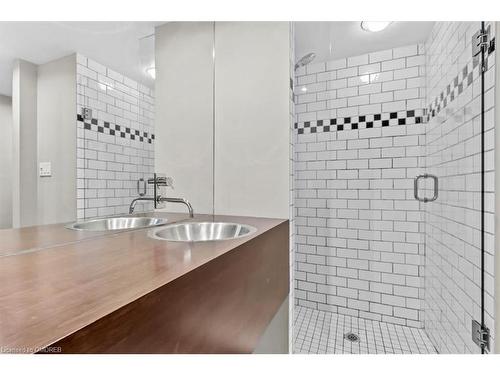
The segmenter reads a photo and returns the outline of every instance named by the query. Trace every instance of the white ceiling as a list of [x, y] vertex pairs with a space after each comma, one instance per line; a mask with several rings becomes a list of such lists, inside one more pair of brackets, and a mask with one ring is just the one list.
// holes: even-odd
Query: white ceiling
[[295, 51], [296, 61], [308, 53], [313, 52], [317, 54], [314, 62], [322, 62], [350, 56], [354, 56], [370, 52], [392, 48], [425, 41], [431, 32], [434, 22], [393, 22], [384, 30], [375, 33], [363, 31], [360, 26], [360, 21], [333, 21], [329, 22], [295, 22]]
[[[164, 22], [0, 22], [0, 94], [10, 95], [13, 63], [15, 59], [20, 58], [36, 64], [42, 64], [75, 52], [85, 55], [129, 77], [152, 87], [154, 82], [145, 72], [145, 68], [151, 65], [154, 61], [154, 27]], [[366, 32], [361, 29], [359, 21], [346, 22], [342, 21], [330, 22], [295, 22], [295, 53], [297, 59], [310, 52], [316, 53], [315, 62], [325, 61], [425, 41], [433, 27], [433, 22], [394, 22], [386, 29], [377, 33]]]
[[42, 64], [75, 52], [85, 55], [133, 79], [149, 86], [153, 86], [154, 82], [145, 72], [145, 68], [150, 66], [154, 61], [154, 32], [154, 27], [163, 22], [0, 22], [0, 94], [11, 95], [11, 89], [12, 71], [14, 60], [20, 58], [36, 64]]

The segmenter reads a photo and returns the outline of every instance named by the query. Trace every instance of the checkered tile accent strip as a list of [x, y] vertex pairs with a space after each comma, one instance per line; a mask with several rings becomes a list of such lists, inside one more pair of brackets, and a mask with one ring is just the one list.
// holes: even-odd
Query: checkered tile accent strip
[[[426, 122], [437, 115], [459, 96], [463, 93], [464, 89], [472, 85], [475, 80], [480, 78], [481, 70], [479, 63], [480, 63], [480, 56], [477, 56], [465, 66], [464, 66], [459, 74], [455, 76], [451, 83], [447, 85], [445, 90], [444, 90], [431, 102], [426, 110]], [[489, 57], [494, 50], [494, 48], [489, 51], [488, 58], [485, 59], [486, 71], [489, 69]]]
[[[464, 89], [472, 85], [475, 80], [480, 76], [479, 56], [473, 59], [470, 63], [463, 67], [461, 71], [443, 91], [424, 109], [403, 111], [368, 115], [300, 122], [293, 124], [298, 134], [306, 134], [327, 132], [349, 130], [374, 128], [387, 126], [404, 125], [425, 123], [438, 114], [459, 96], [463, 93]], [[488, 59], [494, 51], [492, 47], [488, 52], [488, 57], [486, 60], [486, 71], [489, 68]]]
[[299, 134], [306, 134], [350, 130], [376, 128], [402, 125], [419, 124], [424, 122], [425, 109], [418, 110], [413, 110], [393, 112], [377, 114], [338, 118], [326, 120], [308, 121], [299, 123], [295, 123], [294, 127]]
[[[300, 306], [294, 306], [293, 353], [298, 354], [436, 354], [437, 352], [424, 330], [400, 325], [316, 310]], [[359, 342], [350, 342], [343, 337], [347, 333], [353, 333], [359, 336]]]
[[123, 138], [134, 140], [141, 142], [146, 142], [151, 144], [155, 140], [155, 135], [144, 132], [127, 127], [118, 125], [105, 121], [99, 120], [94, 118], [90, 120], [84, 120], [82, 116], [79, 113], [77, 116], [77, 121], [83, 125], [82, 127], [85, 129]]

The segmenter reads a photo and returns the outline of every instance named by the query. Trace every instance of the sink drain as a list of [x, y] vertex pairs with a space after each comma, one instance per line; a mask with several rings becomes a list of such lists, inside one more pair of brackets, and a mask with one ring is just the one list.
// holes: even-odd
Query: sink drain
[[359, 336], [354, 333], [346, 333], [345, 335], [344, 333], [344, 338], [349, 341], [355, 343], [360, 342], [360, 340]]

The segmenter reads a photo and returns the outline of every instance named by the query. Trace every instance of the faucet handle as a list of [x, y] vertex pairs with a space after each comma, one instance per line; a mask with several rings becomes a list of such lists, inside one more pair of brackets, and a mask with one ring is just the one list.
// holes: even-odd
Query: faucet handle
[[154, 184], [157, 186], [169, 186], [173, 188], [173, 179], [172, 177], [156, 176], [158, 177], [148, 179], [148, 184]]
[[157, 177], [152, 177], [154, 178], [149, 178], [147, 181], [147, 183], [151, 185], [158, 184], [158, 182], [159, 178]]
[[172, 187], [170, 188], [174, 189], [173, 177], [165, 177], [165, 186]]
[[148, 184], [153, 185], [153, 191], [154, 203], [155, 209], [163, 208], [164, 204], [159, 198], [161, 195], [165, 195], [165, 187], [169, 186], [173, 188], [173, 177], [167, 177], [163, 174], [154, 173], [153, 178], [148, 179]]

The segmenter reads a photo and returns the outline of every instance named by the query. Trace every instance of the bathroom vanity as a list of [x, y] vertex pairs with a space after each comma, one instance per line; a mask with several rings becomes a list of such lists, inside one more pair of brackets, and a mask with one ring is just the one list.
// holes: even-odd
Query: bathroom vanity
[[289, 288], [289, 225], [288, 220], [225, 216], [198, 215], [193, 219], [187, 219], [185, 214], [154, 214], [155, 217], [167, 218], [169, 224], [181, 222], [224, 222], [245, 224], [254, 227], [255, 231], [239, 238], [219, 241], [195, 242], [166, 241], [152, 238], [152, 228], [110, 231], [71, 231], [61, 224], [2, 230], [0, 249], [0, 346], [7, 352], [82, 353], [251, 353], [257, 351], [262, 338], [279, 310], [288, 312], [287, 299]]

